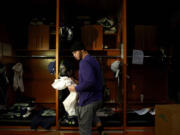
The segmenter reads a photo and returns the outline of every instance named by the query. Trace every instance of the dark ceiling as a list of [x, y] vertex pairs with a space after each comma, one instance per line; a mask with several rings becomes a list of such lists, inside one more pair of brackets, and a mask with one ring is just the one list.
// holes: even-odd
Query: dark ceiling
[[[49, 19], [55, 20], [56, 14], [56, 0], [8, 0], [4, 1], [0, 1], [0, 15], [2, 19], [2, 21], [8, 22], [14, 20], [21, 22], [22, 21], [26, 21], [31, 18], [34, 17], [46, 17]], [[94, 16], [94, 17], [101, 16], [114, 15], [112, 14], [119, 12], [117, 11], [121, 5], [121, 0], [60, 0], [60, 8], [61, 16], [65, 16], [72, 17], [79, 15]]]
[[[20, 23], [22, 22], [24, 23], [33, 17], [45, 17], [51, 20], [55, 21], [56, 17], [56, 0], [5, 0], [0, 2], [0, 12], [1, 22], [12, 23], [16, 23], [16, 22]], [[172, 16], [178, 12], [180, 8], [178, 2], [177, 4], [177, 0], [166, 1], [162, 0], [127, 0], [127, 14], [128, 20], [132, 23], [152, 23], [161, 22], [169, 20]], [[60, 4], [61, 18], [72, 18], [75, 16], [80, 15], [84, 16], [83, 15], [95, 17], [98, 17], [112, 15], [120, 11], [117, 10], [122, 6], [121, 1], [123, 0], [60, 0]]]
[[176, 0], [139, 0], [127, 0], [127, 9], [128, 17], [129, 21], [134, 23], [137, 24], [158, 24], [170, 22], [172, 18], [176, 12], [180, 11], [179, 2]]
[[[36, 17], [40, 18], [45, 17], [50, 22], [54, 22], [55, 24], [56, 18], [56, 0], [0, 0], [0, 23], [3, 23], [7, 25], [7, 28], [13, 36], [12, 37], [15, 41], [20, 35], [24, 40], [27, 36], [27, 26], [32, 19], [32, 18]], [[138, 24], [148, 24], [163, 25], [165, 26], [170, 23], [180, 23], [180, 8], [177, 0], [165, 1], [167, 0], [127, 0], [127, 20], [128, 26]], [[99, 17], [115, 15], [115, 14], [120, 12], [119, 9], [122, 5], [122, 0], [60, 0], [60, 21], [70, 23], [68, 22], [74, 23], [75, 16], [90, 16], [96, 19]]]

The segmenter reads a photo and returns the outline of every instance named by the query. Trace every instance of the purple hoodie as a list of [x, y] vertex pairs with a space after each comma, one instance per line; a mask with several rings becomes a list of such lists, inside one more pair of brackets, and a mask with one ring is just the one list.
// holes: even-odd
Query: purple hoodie
[[86, 105], [92, 102], [102, 100], [102, 78], [101, 69], [99, 64], [97, 60], [93, 57], [89, 55], [88, 55], [84, 57], [85, 58], [81, 60], [79, 64], [79, 83], [75, 88], [78, 93], [79, 99], [78, 105], [79, 104], [81, 106]]

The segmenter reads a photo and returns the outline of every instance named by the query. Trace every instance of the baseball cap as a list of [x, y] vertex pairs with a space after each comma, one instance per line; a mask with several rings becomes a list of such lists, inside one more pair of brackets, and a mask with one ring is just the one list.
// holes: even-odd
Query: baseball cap
[[85, 48], [84, 44], [81, 42], [75, 41], [77, 42], [74, 42], [71, 46], [71, 52], [79, 50], [84, 50]]
[[51, 74], [55, 74], [56, 70], [56, 61], [53, 61], [49, 63], [48, 66], [48, 70]]

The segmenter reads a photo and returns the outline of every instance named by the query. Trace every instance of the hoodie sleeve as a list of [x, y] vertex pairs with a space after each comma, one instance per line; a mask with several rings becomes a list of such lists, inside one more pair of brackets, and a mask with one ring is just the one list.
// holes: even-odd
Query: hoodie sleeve
[[91, 65], [86, 61], [80, 64], [80, 71], [79, 75], [80, 75], [79, 77], [81, 78], [79, 82], [79, 83], [75, 88], [77, 92], [80, 91], [87, 91], [91, 89], [93, 86], [94, 88], [94, 86], [96, 82], [95, 72], [93, 66]]

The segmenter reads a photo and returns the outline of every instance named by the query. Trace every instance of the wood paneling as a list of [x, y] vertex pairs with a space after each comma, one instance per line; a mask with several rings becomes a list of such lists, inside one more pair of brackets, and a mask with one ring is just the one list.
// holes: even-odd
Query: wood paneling
[[152, 66], [147, 65], [145, 66], [134, 66], [134, 68], [130, 69], [129, 73], [130, 79], [128, 79], [128, 100], [129, 102], [140, 103], [140, 97], [142, 93], [144, 97], [143, 103], [158, 103], [167, 102], [168, 100], [168, 68], [165, 66], [160, 66], [156, 65]]
[[35, 101], [38, 103], [55, 103], [55, 89], [53, 89], [51, 85], [53, 82], [55, 78], [55, 76], [51, 75], [48, 71], [48, 64], [54, 59], [26, 59], [28, 60], [24, 61], [24, 79], [25, 95], [35, 98]]
[[142, 132], [127, 132], [127, 134], [125, 135], [156, 135], [152, 132], [146, 132], [140, 131]]
[[3, 135], [59, 135], [61, 134], [57, 131], [0, 131], [0, 134]]
[[151, 25], [136, 25], [135, 28], [135, 49], [147, 51], [154, 51], [158, 49], [157, 44], [157, 28], [155, 26]]
[[29, 29], [28, 34], [29, 32], [28, 39], [28, 50], [48, 50], [49, 48], [49, 26], [47, 25], [30, 25], [28, 31]]
[[86, 25], [81, 28], [81, 33], [82, 41], [86, 47], [87, 50], [102, 50], [103, 48], [103, 29], [101, 25]]
[[127, 127], [126, 134], [127, 135], [155, 135], [154, 128], [155, 127]]

